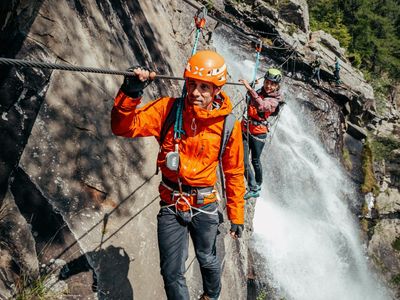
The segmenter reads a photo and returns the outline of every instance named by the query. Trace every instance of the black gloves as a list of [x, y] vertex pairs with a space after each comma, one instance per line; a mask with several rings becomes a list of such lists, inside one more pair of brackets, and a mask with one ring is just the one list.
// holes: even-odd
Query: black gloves
[[240, 238], [242, 235], [242, 233], [244, 229], [244, 225], [242, 224], [233, 224], [232, 222], [230, 232], [235, 235], [234, 238]]
[[[124, 81], [120, 89], [124, 94], [130, 97], [135, 98], [141, 97], [143, 93], [143, 89], [150, 84], [151, 80], [149, 79], [142, 81], [138, 78], [139, 77], [134, 75], [132, 76], [126, 76], [124, 77]], [[150, 72], [150, 70], [146, 67], [136, 66], [128, 69], [127, 71], [132, 71], [139, 68], [143, 70], [146, 70]]]

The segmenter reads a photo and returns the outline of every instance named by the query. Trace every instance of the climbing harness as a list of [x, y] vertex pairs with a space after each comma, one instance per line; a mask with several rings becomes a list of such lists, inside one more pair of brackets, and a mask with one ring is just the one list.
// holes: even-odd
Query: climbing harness
[[[216, 215], [218, 212], [218, 207], [213, 211], [207, 211], [198, 207], [192, 206], [189, 201], [187, 197], [197, 196], [196, 204], [201, 205], [204, 203], [204, 198], [210, 195], [215, 194], [217, 198], [217, 190], [213, 187], [192, 187], [183, 185], [179, 183], [177, 187], [174, 182], [172, 182], [163, 176], [161, 183], [162, 186], [171, 191], [171, 204], [162, 205], [176, 215], [179, 210], [180, 212], [179, 206], [183, 204], [183, 205], [187, 205], [190, 216], [192, 218], [200, 213], [203, 213], [211, 215]], [[170, 208], [174, 207], [175, 211]]]

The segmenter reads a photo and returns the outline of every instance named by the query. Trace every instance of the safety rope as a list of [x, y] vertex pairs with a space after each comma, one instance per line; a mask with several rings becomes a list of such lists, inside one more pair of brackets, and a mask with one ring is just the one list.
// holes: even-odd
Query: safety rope
[[259, 65], [260, 55], [262, 48], [262, 42], [260, 39], [259, 41], [256, 45], [256, 57], [255, 66], [252, 79], [252, 87], [254, 88], [256, 81], [257, 73]]
[[[52, 63], [18, 59], [0, 57], [0, 65], [4, 65], [20, 67], [27, 67], [45, 69], [51, 69], [67, 71], [80, 72], [94, 73], [101, 74], [120, 75], [125, 76], [136, 76], [130, 71], [124, 71], [99, 68], [61, 64]], [[186, 80], [182, 77], [178, 77], [167, 75], [161, 75], [157, 74], [155, 79], [166, 80], [176, 80], [183, 81]], [[242, 86], [242, 83], [231, 82], [227, 82], [226, 85], [233, 85]]]
[[[258, 41], [258, 39], [250, 37], [251, 34], [246, 32], [239, 31], [238, 29], [227, 23], [218, 18], [212, 14], [208, 13], [208, 15], [207, 16], [216, 21], [220, 23], [238, 33], [238, 35], [239, 35], [248, 40], [257, 43]], [[198, 10], [201, 9], [202, 6], [201, 5], [197, 5], [188, 0], [183, 0], [184, 2], [188, 4], [194, 8]]]
[[[186, 87], [186, 83], [184, 83], [181, 96], [178, 103], [174, 127], [174, 139], [177, 140], [181, 139], [181, 136], [185, 134], [183, 127], [183, 120], [184, 100], [186, 97], [187, 91]], [[202, 31], [205, 25], [206, 21], [207, 10], [206, 7], [203, 7], [198, 9], [194, 18], [196, 28], [196, 32], [194, 45], [191, 52], [191, 57], [195, 54], [197, 50], [199, 38]]]
[[[296, 40], [293, 44], [292, 48], [293, 50], [291, 53], [283, 63], [278, 66], [279, 68], [283, 68], [282, 67], [286, 62], [288, 62], [288, 60], [292, 57], [295, 52], [297, 48], [297, 42]], [[296, 44], [296, 47], [293, 46]]]

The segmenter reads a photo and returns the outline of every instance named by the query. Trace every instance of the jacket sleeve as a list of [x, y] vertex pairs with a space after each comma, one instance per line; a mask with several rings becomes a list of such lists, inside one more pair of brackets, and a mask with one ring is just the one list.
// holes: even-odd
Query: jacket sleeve
[[161, 98], [147, 104], [141, 108], [137, 109], [136, 108], [141, 102], [141, 98], [132, 98], [126, 95], [120, 90], [114, 100], [114, 105], [111, 112], [111, 125], [112, 131], [115, 135], [127, 137], [137, 137], [152, 136], [159, 137], [163, 122], [165, 118], [166, 105], [165, 101], [169, 98]]
[[263, 98], [261, 97], [253, 90], [250, 94], [252, 98], [252, 100], [256, 107], [258, 111], [264, 112], [268, 112], [273, 113], [276, 109], [278, 107], [280, 100], [281, 102], [281, 96], [279, 92], [275, 94], [271, 97], [267, 97]]
[[227, 213], [230, 221], [235, 224], [244, 224], [244, 209], [245, 203], [244, 196], [245, 192], [244, 173], [244, 150], [243, 146], [242, 133], [239, 122], [235, 122], [235, 125], [222, 158], [222, 165], [225, 177], [227, 204]]

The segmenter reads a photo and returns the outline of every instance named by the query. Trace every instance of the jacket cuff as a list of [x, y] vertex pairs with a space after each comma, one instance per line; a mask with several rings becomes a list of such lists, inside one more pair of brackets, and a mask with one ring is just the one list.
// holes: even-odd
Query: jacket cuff
[[141, 98], [143, 97], [139, 96], [134, 98], [127, 95], [121, 90], [120, 89], [114, 101], [114, 106], [126, 109], [130, 109], [134, 108], [141, 103]]

